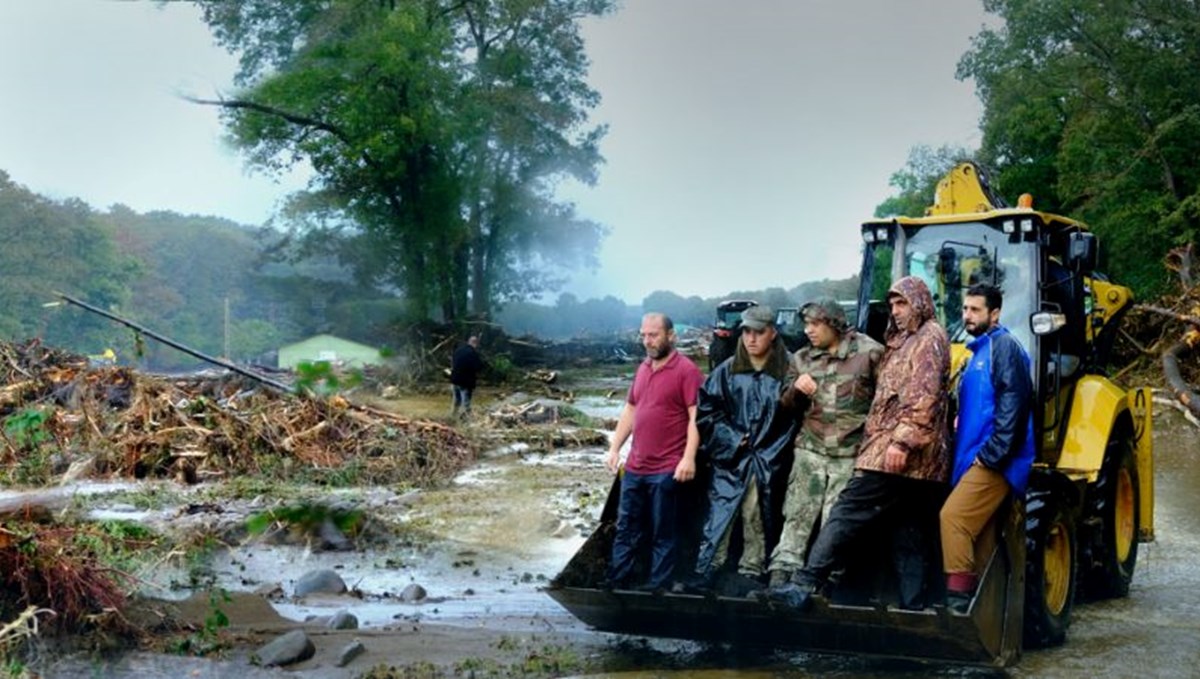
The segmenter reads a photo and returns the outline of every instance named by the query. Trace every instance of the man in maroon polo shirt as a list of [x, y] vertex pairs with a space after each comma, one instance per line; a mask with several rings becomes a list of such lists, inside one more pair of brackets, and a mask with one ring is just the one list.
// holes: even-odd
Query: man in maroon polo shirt
[[628, 587], [638, 548], [648, 527], [652, 545], [650, 576], [638, 589], [657, 591], [669, 586], [675, 563], [677, 540], [676, 511], [676, 484], [693, 480], [696, 468], [695, 459], [699, 441], [696, 419], [697, 395], [704, 378], [693, 362], [674, 350], [675, 336], [671, 319], [662, 313], [647, 313], [642, 320], [641, 339], [648, 357], [639, 366], [617, 425], [606, 460], [608, 470], [617, 473], [621, 447], [632, 432], [633, 439], [622, 479], [617, 525], [608, 575], [609, 584], [616, 588]]

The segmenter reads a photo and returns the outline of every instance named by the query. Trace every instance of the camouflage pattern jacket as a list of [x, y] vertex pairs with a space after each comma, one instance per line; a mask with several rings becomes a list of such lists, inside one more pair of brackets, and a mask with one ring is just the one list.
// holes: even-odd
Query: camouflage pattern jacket
[[[797, 350], [793, 356], [781, 400], [785, 408], [793, 408], [804, 415], [802, 427], [795, 447], [831, 457], [852, 457], [856, 454], [863, 435], [864, 426], [876, 386], [877, 374], [884, 348], [877, 341], [852, 329], [847, 330], [833, 353], [809, 345]], [[817, 390], [811, 398], [793, 387], [797, 376], [808, 374], [817, 382]]]
[[949, 469], [947, 420], [950, 347], [946, 332], [935, 320], [932, 296], [924, 281], [911, 275], [897, 281], [889, 291], [889, 296], [900, 295], [909, 301], [913, 310], [906, 328], [897, 327], [894, 317], [890, 320], [885, 337], [886, 346], [880, 367], [874, 398], [865, 426], [864, 438], [856, 465], [857, 469], [884, 472], [885, 451], [893, 443], [909, 452], [902, 476], [921, 480], [947, 481]]

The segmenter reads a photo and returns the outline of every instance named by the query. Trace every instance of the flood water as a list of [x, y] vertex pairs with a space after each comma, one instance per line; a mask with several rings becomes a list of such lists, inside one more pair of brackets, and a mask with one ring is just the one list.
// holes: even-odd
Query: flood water
[[884, 677], [975, 676], [1046, 677], [1102, 679], [1200, 677], [1200, 431], [1170, 409], [1162, 409], [1155, 417], [1155, 542], [1140, 544], [1137, 568], [1128, 598], [1076, 605], [1066, 644], [1057, 648], [1025, 652], [1019, 665], [1004, 671], [926, 663], [909, 663], [860, 658], [781, 653], [769, 658], [737, 655], [736, 649], [671, 648], [660, 645], [662, 667], [593, 676], [638, 679], [645, 677], [679, 677], [721, 679], [828, 677], [863, 678]]
[[[396, 511], [417, 526], [428, 539], [344, 552], [316, 552], [300, 547], [244, 542], [218, 554], [211, 567], [220, 585], [231, 591], [250, 591], [274, 581], [288, 594], [299, 576], [313, 569], [335, 568], [357, 595], [348, 597], [298, 599], [286, 597], [274, 605], [283, 616], [299, 621], [345, 609], [357, 615], [363, 628], [385, 631], [415, 621], [504, 630], [536, 629], [578, 643], [598, 665], [615, 671], [602, 677], [691, 677], [711, 679], [830, 677], [1048, 677], [1109, 679], [1200, 676], [1200, 492], [1200, 432], [1171, 410], [1155, 416], [1156, 542], [1140, 545], [1138, 565], [1128, 598], [1076, 606], [1067, 644], [1057, 649], [1026, 652], [1019, 665], [1004, 672], [959, 666], [733, 648], [676, 640], [629, 637], [595, 632], [576, 620], [540, 590], [559, 572], [595, 525], [612, 477], [602, 466], [602, 448], [572, 449], [537, 455], [518, 450], [488, 457], [460, 476], [450, 488], [418, 493], [418, 500], [379, 497], [372, 511]], [[596, 417], [614, 418], [620, 409], [620, 397], [585, 401], [577, 407]], [[400, 602], [398, 594], [410, 584], [420, 584], [430, 594], [423, 602]]]

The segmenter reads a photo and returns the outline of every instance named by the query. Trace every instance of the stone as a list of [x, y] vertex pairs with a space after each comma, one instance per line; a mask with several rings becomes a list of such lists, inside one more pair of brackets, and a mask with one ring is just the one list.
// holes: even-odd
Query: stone
[[315, 645], [307, 635], [301, 630], [293, 630], [273, 640], [256, 651], [252, 655], [252, 659], [262, 667], [284, 666], [312, 658], [315, 654]]
[[345, 593], [348, 589], [345, 583], [338, 573], [329, 569], [324, 569], [309, 572], [300, 577], [295, 585], [294, 596], [301, 597], [316, 593], [323, 593], [338, 594]]
[[358, 629], [359, 625], [357, 617], [348, 611], [342, 610], [331, 616], [326, 624], [327, 628], [339, 630]]
[[409, 585], [400, 593], [399, 598], [402, 602], [410, 603], [422, 600], [427, 597], [427, 591], [419, 584], [413, 583]]
[[340, 651], [336, 663], [336, 667], [344, 667], [366, 651], [365, 647], [360, 640], [355, 639]]

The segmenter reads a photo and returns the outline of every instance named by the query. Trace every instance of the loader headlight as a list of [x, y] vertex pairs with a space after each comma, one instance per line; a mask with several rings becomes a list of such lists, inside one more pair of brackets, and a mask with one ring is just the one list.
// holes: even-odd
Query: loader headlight
[[1010, 235], [1015, 233], [1016, 229], [1016, 223], [1012, 220], [1006, 220], [1002, 222], [1002, 230], [1004, 234]]
[[1047, 312], [1039, 312], [1034, 314], [1030, 318], [1030, 323], [1031, 331], [1036, 335], [1046, 335], [1054, 332], [1060, 329], [1066, 325], [1066, 314]]
[[875, 235], [873, 230], [868, 228], [862, 231], [862, 237], [865, 243], [870, 244], [875, 243]]

